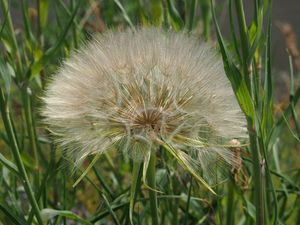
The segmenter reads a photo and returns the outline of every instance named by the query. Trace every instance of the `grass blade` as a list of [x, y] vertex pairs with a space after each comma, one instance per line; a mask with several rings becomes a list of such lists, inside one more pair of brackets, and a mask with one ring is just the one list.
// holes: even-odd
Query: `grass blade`
[[187, 22], [187, 28], [189, 32], [192, 31], [193, 27], [194, 27], [195, 13], [197, 6], [197, 0], [192, 0], [188, 1], [186, 1], [186, 4], [188, 4], [188, 2], [190, 2], [189, 9], [189, 10], [187, 14], [188, 15]]
[[16, 174], [18, 176], [20, 175], [17, 167], [14, 163], [7, 159], [0, 153], [0, 163], [2, 164], [12, 172]]
[[21, 221], [18, 217], [18, 216], [13, 214], [12, 211], [13, 210], [10, 210], [8, 206], [4, 206], [1, 202], [0, 205], [0, 211], [2, 211], [7, 218], [9, 218], [10, 221], [15, 225], [26, 225], [26, 223]]
[[174, 28], [178, 31], [181, 30], [184, 24], [184, 23], [181, 17], [174, 4], [173, 0], [167, 0], [167, 7], [170, 18]]
[[48, 224], [46, 223], [51, 219], [56, 216], [60, 216], [65, 217], [72, 220], [79, 222], [83, 225], [92, 225], [92, 223], [82, 218], [74, 213], [70, 211], [64, 210], [56, 210], [48, 208], [46, 208], [42, 210], [41, 213], [43, 220], [44, 224]]
[[129, 16], [123, 6], [119, 0], [114, 0], [115, 4], [118, 6], [121, 11], [126, 22], [128, 23], [131, 28], [132, 29], [134, 30], [135, 28]]
[[182, 166], [186, 169], [201, 183], [212, 193], [216, 195], [216, 193], [215, 192], [205, 180], [199, 176], [195, 170], [191, 164], [190, 166], [190, 164], [187, 159], [186, 160], [187, 155], [183, 155], [185, 154], [181, 152], [176, 150], [170, 145], [166, 143], [161, 143], [162, 146], [174, 157], [180, 162], [181, 166]]
[[133, 222], [133, 213], [134, 205], [137, 195], [139, 188], [140, 178], [141, 172], [140, 174], [141, 167], [141, 163], [139, 162], [133, 162], [133, 166], [132, 179], [130, 192], [129, 209], [129, 219], [131, 224], [135, 224]]

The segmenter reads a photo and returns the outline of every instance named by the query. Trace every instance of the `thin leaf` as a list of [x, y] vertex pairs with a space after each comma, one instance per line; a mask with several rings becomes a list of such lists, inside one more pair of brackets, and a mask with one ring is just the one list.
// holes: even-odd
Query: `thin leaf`
[[2, 59], [0, 59], [0, 76], [1, 80], [0, 81], [3, 80], [5, 89], [6, 97], [7, 98], [9, 98], [11, 91], [10, 92], [11, 88], [12, 78], [15, 77], [15, 73], [13, 69], [7, 61], [6, 65], [3, 61], [2, 63]]
[[26, 0], [24, 4], [24, 0], [21, 0], [22, 9], [23, 23], [24, 21], [25, 34], [28, 42], [29, 40], [30, 42], [30, 47], [33, 48], [33, 45], [36, 41], [34, 35], [33, 35], [28, 14], [28, 5]]
[[[5, 13], [4, 13], [5, 17], [4, 15], [4, 20], [1, 26], [0, 31], [0, 39], [2, 37], [2, 33], [5, 27], [7, 21], [8, 13], [9, 13], [8, 8], [7, 8]], [[1, 11], [3, 12], [5, 11]]]
[[298, 134], [295, 134], [288, 121], [284, 114], [282, 114], [282, 118], [283, 117], [286, 124], [290, 132], [295, 139], [299, 142], [300, 142], [300, 140], [297, 135]]
[[102, 176], [98, 171], [96, 167], [94, 166], [93, 165], [93, 170], [98, 180], [104, 189], [109, 195], [112, 199], [114, 195], [111, 189], [105, 180]]
[[194, 166], [191, 166], [186, 156], [187, 156], [184, 152], [175, 150], [172, 146], [166, 143], [161, 143], [162, 146], [172, 155], [177, 159], [181, 166], [182, 166], [186, 169], [201, 183], [212, 193], [216, 195], [215, 191], [211, 188], [209, 184], [201, 177], [198, 174], [193, 167]]
[[232, 6], [232, 1], [234, 0], [229, 0], [229, 13], [230, 25], [230, 29], [234, 46], [234, 48], [238, 58], [238, 61], [241, 65], [242, 63], [241, 56], [239, 50], [237, 38], [236, 33], [234, 27], [233, 15]]
[[6, 167], [11, 171], [17, 175], [19, 176], [18, 168], [17, 167], [14, 163], [7, 159], [0, 153], [0, 163], [4, 165]]
[[184, 23], [179, 13], [176, 8], [174, 3], [173, 0], [167, 0], [167, 7], [172, 23], [174, 28], [178, 31], [183, 27]]
[[47, 25], [48, 12], [49, 2], [48, 0], [38, 0], [39, 4], [39, 22], [41, 30]]
[[60, 216], [65, 217], [72, 220], [79, 222], [84, 225], [91, 225], [93, 224], [86, 220], [81, 217], [70, 211], [64, 210], [57, 210], [48, 208], [44, 208], [46, 209], [41, 210], [41, 214], [44, 224], [47, 224], [49, 220], [53, 218], [53, 217]]
[[111, 215], [116, 225], [120, 225], [120, 223], [110, 204], [106, 196], [102, 193], [101, 195], [104, 200], [105, 203], [108, 208]]
[[163, 8], [162, 4], [163, 4], [161, 0], [152, 0], [148, 2], [151, 10], [151, 22], [156, 26], [160, 26], [162, 22], [163, 14]]
[[140, 162], [133, 162], [132, 180], [131, 185], [130, 193], [129, 210], [129, 219], [131, 224], [135, 224], [133, 222], [133, 211], [136, 198], [138, 190], [139, 182], [140, 178], [140, 174], [141, 164]]
[[145, 185], [145, 187], [151, 190], [159, 193], [164, 193], [151, 187], [147, 184], [147, 180], [146, 177], [149, 164], [151, 156], [151, 151], [148, 151], [146, 155], [145, 156], [143, 163], [143, 173], [142, 175], [143, 185]]
[[92, 161], [84, 171], [81, 175], [75, 182], [72, 186], [73, 188], [77, 186], [79, 182], [83, 179], [92, 168], [94, 165], [98, 160], [102, 154], [101, 155], [100, 153], [96, 155]]
[[18, 48], [16, 36], [14, 30], [12, 21], [9, 6], [7, 0], [1, 0], [0, 3], [0, 7], [1, 5], [3, 15], [5, 15], [5, 17], [4, 19], [8, 29], [8, 34], [10, 39], [10, 43], [12, 43], [12, 45], [11, 45], [14, 51], [18, 51]]
[[15, 215], [11, 212], [14, 210], [10, 210], [10, 208], [9, 207], [4, 205], [1, 202], [0, 205], [0, 211], [2, 211], [7, 218], [9, 218], [10, 221], [15, 225], [26, 225], [26, 223], [20, 220], [17, 215]]
[[39, 61], [33, 63], [32, 67], [30, 69], [31, 71], [27, 73], [30, 74], [30, 75], [29, 79], [31, 80], [38, 75], [40, 71], [49, 59], [49, 58], [53, 56], [53, 55], [61, 45], [65, 39], [67, 34], [69, 30], [72, 26], [71, 26], [76, 15], [79, 9], [82, 2], [82, 0], [79, 0], [66, 25], [61, 35], [54, 45], [46, 51]]
[[247, 85], [243, 77], [240, 72], [237, 68], [232, 61], [225, 44], [218, 25], [213, 5], [211, 0], [211, 6], [212, 10], [213, 20], [214, 21], [217, 34], [218, 41], [224, 64], [224, 68], [227, 76], [231, 83], [234, 90], [235, 94], [242, 109], [246, 115], [247, 117], [252, 118], [254, 117], [254, 108], [250, 93]]
[[[276, 141], [277, 137], [278, 137], [282, 130], [286, 120], [292, 115], [292, 107], [290, 103], [289, 105], [284, 111], [281, 116], [276, 122], [273, 127], [272, 130], [269, 135], [268, 140], [268, 148], [271, 149], [273, 145]], [[296, 105], [299, 100], [300, 96], [300, 87], [298, 87], [293, 98], [293, 101], [295, 105]]]
[[265, 94], [263, 100], [263, 102], [262, 123], [261, 124], [264, 137], [265, 137], [268, 130], [272, 127], [273, 123], [273, 117], [272, 113], [273, 105], [273, 90], [271, 64], [271, 15], [269, 15], [268, 27], [267, 38], [266, 48], [265, 59], [266, 64], [265, 69], [265, 75], [264, 88]]
[[297, 133], [297, 139], [300, 139], [300, 124], [297, 112], [296, 112], [294, 100], [295, 90], [294, 73], [293, 66], [292, 57], [289, 53], [289, 57], [290, 75], [290, 102], [291, 100], [290, 106], [291, 104], [292, 117], [294, 121], [296, 127]]
[[133, 30], [135, 29], [133, 23], [132, 23], [130, 18], [123, 6], [119, 0], [114, 0], [115, 4], [118, 6], [122, 13], [125, 20]]
[[[249, 33], [251, 39], [252, 36], [252, 40], [250, 39], [250, 41], [252, 44], [249, 50], [247, 61], [247, 64], [250, 65], [253, 57], [261, 40], [262, 40], [263, 24], [263, 7], [261, 7], [258, 9], [256, 21], [250, 26]], [[251, 28], [255, 28], [253, 32]]]
[[191, 1], [186, 1], [186, 4], [190, 3], [189, 7], [189, 11], [187, 13], [188, 18], [187, 19], [187, 27], [188, 31], [192, 31], [193, 27], [194, 27], [195, 13], [197, 5], [197, 0], [189, 0]]
[[208, 0], [203, 0], [199, 1], [199, 2], [201, 10], [202, 17], [203, 23], [203, 31], [205, 39], [206, 40], [210, 39], [209, 38], [210, 31], [211, 15], [209, 8], [210, 8], [210, 1]]

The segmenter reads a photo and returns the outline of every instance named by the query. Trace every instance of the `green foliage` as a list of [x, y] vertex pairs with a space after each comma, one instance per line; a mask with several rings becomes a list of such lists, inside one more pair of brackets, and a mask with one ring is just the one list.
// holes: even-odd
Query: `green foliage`
[[[296, 107], [300, 96], [300, 88], [296, 86], [297, 75], [293, 69], [293, 60], [290, 55], [290, 87], [289, 100], [284, 108], [276, 113], [274, 78], [275, 69], [272, 63], [271, 35], [272, 17], [272, 1], [253, 0], [254, 14], [250, 22], [246, 23], [242, 0], [230, 0], [228, 5], [214, 5], [212, 1], [187, 0], [183, 1], [171, 0], [144, 1], [140, 0], [96, 0], [86, 1], [80, 0], [58, 1], [37, 0], [35, 5], [31, 5], [29, 0], [0, 0], [1, 14], [0, 19], [0, 106], [1, 110], [0, 135], [0, 224], [69, 224], [71, 220], [80, 224], [215, 224], [266, 224], [300, 224], [300, 175], [299, 154], [300, 124]], [[186, 162], [185, 156], [168, 146], [161, 146], [160, 153], [165, 161], [156, 160], [151, 157], [146, 165], [150, 172], [146, 174], [142, 165], [131, 162], [114, 153], [97, 156], [97, 161], [90, 159], [82, 165], [82, 169], [71, 170], [72, 165], [52, 140], [38, 113], [41, 103], [40, 99], [51, 76], [56, 70], [62, 60], [66, 57], [94, 32], [101, 32], [106, 28], [121, 29], [152, 25], [175, 30], [189, 32], [202, 39], [211, 42], [216, 39], [223, 60], [226, 73], [241, 107], [247, 118], [250, 143], [238, 153], [242, 155], [241, 168], [231, 172], [227, 181], [215, 187], [211, 187], [197, 175], [198, 171]], [[224, 37], [220, 30], [218, 21], [220, 9], [229, 13], [230, 37]], [[187, 175], [188, 171], [195, 176]]]

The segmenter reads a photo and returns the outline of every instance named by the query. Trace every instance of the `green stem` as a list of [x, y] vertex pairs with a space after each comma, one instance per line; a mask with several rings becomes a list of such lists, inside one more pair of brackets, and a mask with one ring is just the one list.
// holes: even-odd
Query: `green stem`
[[40, 0], [37, 0], [37, 7], [36, 5], [37, 9], [37, 35], [39, 43], [40, 46], [41, 44], [42, 40], [41, 31], [42, 30], [41, 26], [42, 28], [41, 23], [41, 13]]
[[239, 29], [241, 41], [242, 57], [243, 67], [244, 77], [247, 84], [249, 91], [250, 89], [250, 80], [248, 76], [249, 73], [247, 59], [248, 59], [249, 51], [249, 47], [247, 27], [243, 6], [243, 0], [235, 0], [236, 9], [238, 25], [239, 25]]
[[140, 187], [141, 173], [141, 168], [142, 164], [139, 162], [134, 161], [133, 164], [132, 176], [132, 180], [130, 194], [129, 212], [129, 216], [130, 224], [133, 224], [133, 216], [134, 206], [138, 192]]
[[38, 224], [43, 224], [42, 218], [40, 214], [40, 210], [36, 200], [32, 189], [23, 163], [21, 157], [19, 149], [17, 142], [16, 136], [14, 132], [9, 110], [8, 106], [5, 101], [5, 99], [4, 94], [0, 86], [0, 102], [2, 118], [7, 134], [11, 144], [11, 147], [14, 158], [16, 162], [17, 167], [22, 179], [22, 183], [24, 187], [25, 191], [37, 218]]
[[23, 102], [24, 106], [25, 114], [25, 119], [26, 123], [27, 131], [29, 138], [30, 145], [32, 149], [35, 161], [35, 169], [38, 169], [38, 164], [39, 166], [38, 160], [38, 156], [36, 132], [34, 127], [35, 127], [33, 122], [32, 111], [31, 101], [29, 93], [28, 94], [26, 89], [25, 87], [22, 91]]
[[[74, 18], [74, 23], [72, 25], [73, 38], [74, 42], [74, 46], [77, 50], [78, 46], [77, 31], [76, 22], [76, 18]], [[75, 9], [76, 3], [75, 5], [74, 0], [72, 0], [71, 3], [71, 11], [75, 10]]]
[[[157, 197], [157, 192], [153, 190], [149, 190], [150, 208], [151, 208], [152, 222], [153, 225], [159, 225], [158, 214], [157, 208], [158, 210]], [[156, 173], [156, 157], [155, 153], [152, 153], [150, 159], [148, 169], [148, 176], [147, 178], [149, 186], [153, 189], [157, 188], [156, 187], [156, 181], [155, 177]]]
[[265, 218], [264, 220], [265, 215], [264, 198], [263, 189], [261, 165], [261, 158], [259, 150], [257, 144], [256, 133], [252, 123], [250, 119], [246, 122], [248, 122], [248, 128], [250, 141], [250, 145], [252, 153], [253, 167], [254, 192], [255, 203], [256, 209], [256, 224], [260, 225], [264, 225], [265, 223]]
[[[188, 30], [189, 32], [192, 31], [194, 25], [195, 15], [196, 10], [197, 0], [191, 0], [190, 3], [189, 11], [188, 20]], [[188, 3], [189, 2], [185, 3], [188, 4]]]
[[235, 195], [234, 184], [234, 180], [233, 175], [230, 180], [229, 182], [228, 180], [228, 191], [227, 208], [227, 212], [226, 225], [230, 225], [234, 224], [234, 200]]
[[187, 203], [185, 212], [184, 223], [186, 225], [188, 224], [189, 210], [191, 196], [192, 186], [193, 181], [193, 177], [191, 174], [190, 179], [190, 183], [188, 193]]
[[102, 193], [100, 194], [104, 201], [106, 205], [107, 206], [110, 213], [112, 217], [114, 222], [115, 222], [116, 225], [120, 225], [121, 224], [118, 219], [116, 215], [113, 210], [112, 211], [111, 205], [104, 193]]
[[95, 164], [92, 168], [94, 173], [95, 173], [95, 175], [97, 178], [99, 182], [102, 186], [103, 188], [111, 198], [114, 198], [114, 195], [111, 189], [108, 184], [107, 184], [105, 180], [102, 176], [98, 171], [96, 167], [95, 168]]
[[173, 205], [172, 206], [172, 218], [171, 222], [172, 220], [171, 224], [174, 225], [179, 225], [178, 210], [179, 212], [179, 199], [174, 199], [174, 201], [172, 201]]
[[[15, 69], [19, 72], [20, 72], [22, 67], [20, 53], [13, 25], [10, 12], [9, 5], [7, 0], [1, 0], [0, 2], [0, 6], [1, 6], [4, 19], [6, 22], [8, 30], [8, 34], [10, 39], [12, 43], [13, 52], [16, 54], [14, 55], [17, 69]], [[22, 77], [21, 77], [23, 73], [16, 73], [16, 80], [18, 81], [22, 80]]]
[[[50, 162], [47, 169], [46, 173], [45, 173], [43, 178], [41, 182], [40, 181], [41, 186], [40, 186], [38, 191], [35, 197], [36, 201], [39, 201], [42, 196], [42, 195], [44, 191], [44, 199], [46, 199], [42, 202], [44, 203], [43, 207], [46, 208], [47, 208], [47, 184], [49, 177], [54, 169], [56, 163], [55, 162], [55, 151], [52, 146], [51, 149], [51, 157]], [[32, 224], [32, 219], [33, 221], [34, 212], [32, 208], [31, 210], [28, 217], [28, 224]]]
[[199, 2], [201, 8], [203, 24], [203, 34], [206, 41], [209, 39], [210, 27], [211, 16], [209, 8], [210, 7], [210, 3], [209, 0], [204, 0]]
[[[237, 19], [239, 26], [239, 30], [241, 39], [242, 49], [242, 53], [244, 61], [244, 63], [247, 62], [248, 52], [249, 50], [248, 45], [247, 28], [244, 12], [243, 5], [243, 0], [236, 0], [235, 2], [237, 15], [238, 19]], [[245, 64], [244, 66], [246, 66]]]

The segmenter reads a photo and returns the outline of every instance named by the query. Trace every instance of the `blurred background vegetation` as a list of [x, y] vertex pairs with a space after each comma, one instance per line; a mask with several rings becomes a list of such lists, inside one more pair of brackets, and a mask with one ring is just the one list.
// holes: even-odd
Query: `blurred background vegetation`
[[[299, 147], [300, 129], [297, 103], [300, 93], [298, 86], [298, 77], [300, 69], [300, 54], [297, 45], [299, 34], [299, 1], [274, 1], [262, 0], [245, 1], [239, 0], [218, 1], [202, 0], [40, 0], [33, 1], [21, 0], [0, 0], [0, 83], [1, 87], [0, 156], [0, 224], [60, 224], [129, 224], [128, 217], [132, 163], [117, 153], [102, 156], [78, 185], [74, 189], [72, 186], [93, 158], [88, 159], [81, 169], [72, 174], [72, 164], [65, 159], [62, 152], [54, 145], [40, 118], [41, 97], [49, 79], [64, 59], [69, 57], [72, 51], [77, 48], [94, 33], [111, 29], [122, 30], [139, 26], [158, 26], [164, 29], [182, 30], [198, 37], [200, 41], [206, 41], [220, 50], [226, 71], [242, 108], [247, 116], [249, 129], [252, 135], [250, 146], [239, 151], [242, 157], [241, 166], [238, 171], [232, 171], [226, 182], [214, 187], [218, 195], [214, 196], [201, 186], [172, 159], [158, 160], [156, 173], [158, 189], [164, 192], [158, 195], [160, 224], [227, 224], [300, 224], [300, 151]], [[152, 224], [147, 188], [141, 188], [137, 195], [134, 213], [134, 224]]]

